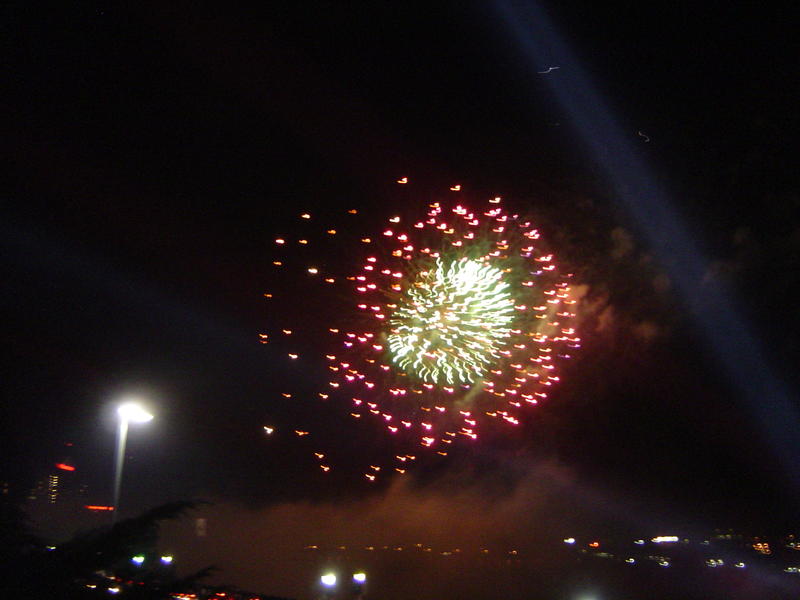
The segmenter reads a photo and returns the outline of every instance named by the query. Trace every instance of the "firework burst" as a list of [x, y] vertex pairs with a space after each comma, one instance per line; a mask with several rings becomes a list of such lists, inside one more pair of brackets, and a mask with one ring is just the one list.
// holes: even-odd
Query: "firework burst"
[[[353, 249], [354, 269], [344, 277], [328, 277], [308, 267], [307, 272], [324, 278], [324, 282], [344, 281], [350, 289], [346, 309], [330, 311], [332, 344], [324, 356], [331, 376], [321, 398], [338, 397], [354, 419], [382, 427], [404, 448], [391, 466], [401, 473], [420, 445], [445, 457], [456, 442], [477, 439], [483, 424], [489, 421], [518, 425], [521, 411], [546, 399], [553, 385], [559, 381], [559, 365], [581, 343], [573, 326], [576, 300], [570, 290], [571, 274], [561, 273], [554, 255], [545, 248], [540, 233], [531, 221], [502, 209], [500, 198], [492, 198], [479, 211], [458, 203], [433, 202], [421, 218], [407, 222], [397, 215], [389, 218], [385, 228], [376, 236], [361, 238], [358, 249]], [[373, 481], [380, 468], [374, 465], [364, 475]], [[280, 247], [286, 242], [281, 238], [275, 241]]]
[[475, 259], [460, 257], [446, 261], [438, 257], [430, 269], [421, 272], [406, 290], [388, 321], [388, 341], [391, 361], [404, 372], [424, 381], [439, 384], [470, 384], [483, 377], [491, 364], [500, 358], [499, 352], [510, 333], [514, 317], [514, 304], [508, 284], [503, 281], [503, 271]]

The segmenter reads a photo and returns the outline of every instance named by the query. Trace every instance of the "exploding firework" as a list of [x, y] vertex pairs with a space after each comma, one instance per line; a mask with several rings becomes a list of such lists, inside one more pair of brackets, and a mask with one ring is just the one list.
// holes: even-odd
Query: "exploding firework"
[[[331, 346], [324, 358], [331, 376], [320, 396], [342, 400], [353, 419], [382, 427], [407, 450], [397, 455], [393, 468], [402, 473], [420, 445], [445, 457], [458, 440], [476, 440], [486, 421], [517, 425], [522, 411], [546, 399], [553, 385], [559, 381], [558, 366], [581, 343], [573, 326], [576, 300], [571, 291], [571, 273], [561, 273], [554, 255], [546, 249], [540, 233], [531, 221], [502, 209], [500, 198], [492, 198], [480, 211], [456, 202], [433, 202], [421, 218], [407, 221], [395, 215], [375, 237], [364, 237], [350, 253], [354, 257], [350, 273], [340, 278], [310, 266], [306, 271], [328, 283], [342, 281], [350, 288], [342, 310], [331, 310]], [[373, 465], [364, 476], [373, 481], [379, 468]], [[275, 244], [284, 247], [286, 240], [279, 237]]]
[[484, 376], [490, 365], [500, 358], [499, 350], [504, 346], [514, 319], [514, 303], [507, 283], [503, 281], [503, 272], [497, 268], [471, 258], [462, 257], [446, 260], [435, 258], [435, 265], [419, 274], [400, 299], [388, 322], [388, 339], [391, 361], [403, 371], [422, 380], [437, 384], [470, 384]]

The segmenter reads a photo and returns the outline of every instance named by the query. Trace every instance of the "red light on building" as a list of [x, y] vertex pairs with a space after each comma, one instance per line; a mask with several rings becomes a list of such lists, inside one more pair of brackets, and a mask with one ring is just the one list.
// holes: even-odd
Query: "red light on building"
[[69, 465], [65, 463], [56, 463], [56, 468], [66, 471], [74, 471], [76, 470], [74, 466]]
[[86, 505], [85, 508], [89, 510], [96, 511], [113, 511], [114, 507], [112, 506], [94, 505]]

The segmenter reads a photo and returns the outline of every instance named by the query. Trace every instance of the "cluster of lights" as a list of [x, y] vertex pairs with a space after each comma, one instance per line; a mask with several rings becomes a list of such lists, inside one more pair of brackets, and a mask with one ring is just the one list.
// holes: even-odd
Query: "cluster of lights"
[[[678, 536], [668, 535], [652, 537], [650, 541], [654, 544], [661, 544], [682, 542], [688, 545], [689, 539], [682, 539]], [[772, 552], [768, 542], [756, 541], [751, 546], [758, 554], [770, 555]], [[718, 568], [726, 565], [723, 558], [707, 558], [704, 563], [710, 568]], [[663, 567], [668, 567], [671, 563], [668, 557], [656, 555], [646, 557]], [[716, 535], [714, 539], [730, 540], [738, 538], [732, 534]], [[745, 569], [747, 565], [742, 560], [731, 564], [734, 569]], [[577, 540], [573, 537], [563, 538], [563, 543], [573, 546], [577, 544]], [[783, 572], [792, 573], [800, 573], [800, 567], [786, 567]], [[596, 540], [585, 544], [590, 548], [597, 550], [601, 544]], [[614, 555], [603, 552], [600, 552], [593, 555], [613, 559]], [[642, 546], [646, 544], [645, 539], [635, 539], [632, 544]], [[633, 557], [623, 559], [625, 563], [632, 564], [637, 563]], [[793, 542], [788, 542], [786, 548], [796, 549], [797, 545]], [[699, 543], [704, 546], [711, 545], [707, 539]]]
[[[383, 546], [366, 546], [361, 549], [369, 552], [373, 552], [379, 550], [397, 552], [403, 552], [407, 550], [414, 550], [426, 553], [434, 553], [434, 547], [420, 543], [416, 543], [411, 546], [391, 546], [387, 545]], [[437, 550], [436, 554], [443, 556], [456, 556], [462, 554], [462, 548], [453, 548], [446, 550]], [[520, 552], [514, 548], [500, 553], [510, 557], [515, 557], [519, 556]], [[306, 550], [318, 550], [321, 548], [317, 545], [308, 545], [303, 548]], [[480, 548], [480, 554], [485, 555], [490, 554], [490, 550], [486, 548]], [[342, 551], [347, 550], [347, 546], [337, 546], [335, 550]]]
[[[104, 589], [108, 594], [115, 595], [119, 594], [123, 592], [123, 588], [119, 583], [124, 583], [129, 586], [132, 582], [124, 580], [117, 576], [103, 574], [103, 577], [109, 581], [100, 587], [97, 582], [84, 583], [84, 587], [91, 590]], [[145, 554], [137, 554], [130, 557], [130, 562], [137, 567], [142, 567], [147, 560]], [[198, 597], [194, 594], [174, 594], [169, 597], [182, 600], [190, 600]], [[160, 561], [161, 565], [170, 565], [173, 561], [173, 555], [160, 555]], [[55, 549], [55, 547], [48, 547], [48, 549]]]
[[766, 555], [770, 555], [772, 553], [769, 542], [756, 542], [752, 544], [753, 549], [760, 554]]
[[800, 567], [795, 566], [791, 566], [784, 569], [784, 572], [789, 573], [800, 574]]
[[[320, 577], [320, 583], [326, 588], [332, 588], [336, 586], [338, 581], [338, 578], [336, 574], [332, 572], [327, 572]], [[357, 572], [352, 574], [352, 582], [357, 585], [361, 585], [365, 584], [367, 578], [365, 572]]]
[[[131, 561], [138, 566], [142, 566], [147, 558], [143, 555], [139, 554], [131, 557]], [[169, 565], [173, 563], [174, 557], [171, 555], [161, 555], [159, 562], [163, 565]]]
[[[579, 542], [574, 536], [562, 539], [563, 544], [581, 549], [580, 551], [599, 558], [614, 559], [629, 565], [635, 565], [641, 561], [653, 563], [663, 568], [672, 567], [673, 558], [655, 553], [641, 556], [637, 559], [629, 555], [616, 556], [606, 551], [601, 551], [601, 541]], [[382, 550], [395, 552], [416, 551], [445, 557], [455, 557], [470, 554], [470, 549], [453, 548], [446, 550], [437, 550], [423, 543], [417, 543], [406, 546], [389, 545], [379, 546], [350, 547], [351, 551], [365, 550], [371, 552]], [[729, 562], [719, 557], [703, 558], [705, 566], [711, 569], [730, 568], [739, 570], [746, 569], [748, 564], [743, 561]], [[480, 555], [502, 555], [507, 559], [524, 560], [524, 555], [517, 549], [492, 551], [487, 548], [482, 547], [478, 550]], [[669, 536], [656, 536], [650, 539], [651, 544], [677, 543], [689, 544], [691, 540], [670, 534]], [[327, 588], [333, 588], [338, 581], [335, 573], [329, 572], [322, 576], [321, 583]], [[800, 566], [787, 566], [782, 569], [784, 573], [800, 575]], [[356, 572], [353, 576], [353, 582], [359, 584], [366, 583], [366, 574]], [[751, 545], [755, 551], [762, 553], [768, 542], [758, 541]], [[321, 547], [315, 544], [305, 546], [305, 550], [320, 551]], [[649, 544], [643, 539], [635, 539], [632, 544], [639, 546]], [[785, 544], [788, 549], [796, 549], [798, 545], [793, 540]], [[341, 545], [330, 549], [340, 551], [347, 551], [349, 546]], [[717, 539], [731, 540], [735, 537], [730, 535], [723, 537], [717, 535]], [[708, 539], [698, 543], [702, 546], [710, 546]], [[479, 549], [472, 549], [473, 554]]]

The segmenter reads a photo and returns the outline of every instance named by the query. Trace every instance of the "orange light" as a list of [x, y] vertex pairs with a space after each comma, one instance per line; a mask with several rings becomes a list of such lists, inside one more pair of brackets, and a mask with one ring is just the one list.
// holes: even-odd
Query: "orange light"
[[114, 507], [113, 506], [91, 505], [86, 505], [85, 508], [89, 510], [98, 511], [113, 511]]
[[70, 471], [76, 471], [75, 467], [64, 463], [58, 463], [54, 466], [59, 469], [61, 470]]

